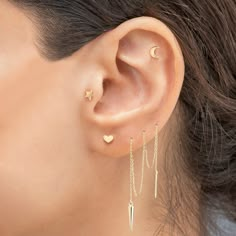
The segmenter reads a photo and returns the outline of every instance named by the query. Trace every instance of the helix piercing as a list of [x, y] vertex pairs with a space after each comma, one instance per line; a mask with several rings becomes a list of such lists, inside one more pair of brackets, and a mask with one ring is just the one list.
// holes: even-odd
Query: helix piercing
[[159, 59], [159, 56], [157, 54], [157, 49], [161, 49], [160, 48], [159, 46], [155, 46], [150, 49], [150, 54], [152, 58]]

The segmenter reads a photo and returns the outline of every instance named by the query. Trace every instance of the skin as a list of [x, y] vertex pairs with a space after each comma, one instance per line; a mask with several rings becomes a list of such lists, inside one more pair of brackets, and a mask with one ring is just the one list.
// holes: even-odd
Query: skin
[[[68, 58], [55, 62], [51, 62], [42, 57], [35, 43], [37, 39], [37, 28], [22, 11], [3, 0], [0, 5], [0, 155], [0, 236], [22, 236], [107, 235], [130, 235], [128, 224], [127, 208], [129, 200], [129, 145], [130, 137], [134, 137], [135, 166], [138, 180], [140, 176], [141, 161], [142, 133], [143, 128], [147, 131], [148, 151], [151, 159], [153, 152], [154, 124], [159, 123], [159, 152], [158, 161], [160, 190], [158, 192], [160, 199], [165, 197], [165, 182], [162, 170], [165, 146], [171, 135], [169, 130], [176, 127], [174, 109], [178, 101], [184, 78], [184, 62], [180, 48], [172, 33], [162, 22], [146, 17], [129, 20], [113, 30], [97, 38]], [[153, 207], [153, 174], [145, 170], [144, 195], [135, 201], [135, 216], [134, 235], [151, 235], [160, 222], [149, 218]], [[161, 46], [158, 52], [160, 60], [152, 59], [148, 51], [155, 45]], [[105, 134], [114, 134], [114, 141], [108, 145], [102, 140]], [[84, 97], [85, 91], [91, 88], [94, 92], [93, 100], [89, 101]], [[165, 211], [156, 203], [157, 218]], [[102, 83], [108, 79], [109, 81], [104, 88]]]

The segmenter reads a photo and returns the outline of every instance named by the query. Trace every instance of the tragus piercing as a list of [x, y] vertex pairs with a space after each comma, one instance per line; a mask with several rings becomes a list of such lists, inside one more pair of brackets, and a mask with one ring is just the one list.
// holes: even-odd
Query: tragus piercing
[[85, 98], [89, 100], [89, 101], [93, 101], [92, 100], [94, 96], [94, 92], [91, 90], [87, 90], [85, 93]]

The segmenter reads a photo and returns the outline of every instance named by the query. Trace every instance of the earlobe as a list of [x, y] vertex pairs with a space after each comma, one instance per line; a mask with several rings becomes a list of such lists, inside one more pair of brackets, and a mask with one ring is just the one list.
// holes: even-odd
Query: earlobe
[[[143, 129], [147, 131], [147, 142], [153, 138], [152, 130], [156, 123], [162, 128], [171, 116], [179, 97], [184, 77], [184, 63], [181, 51], [176, 39], [169, 29], [161, 22], [155, 19], [148, 17], [142, 17], [130, 20], [124, 23], [115, 29], [94, 40], [86, 49], [94, 51], [93, 58], [90, 62], [99, 70], [99, 75], [104, 78], [89, 78], [90, 82], [94, 87], [102, 89], [102, 91], [97, 91], [101, 96], [96, 96], [96, 90], [92, 93], [88, 89], [86, 99], [94, 98], [91, 104], [94, 108], [89, 110], [90, 112], [86, 127], [93, 127], [94, 134], [90, 140], [90, 148], [104, 156], [110, 156], [119, 157], [127, 154], [129, 149], [129, 141], [130, 137], [141, 137]], [[135, 143], [135, 149], [142, 146], [142, 138], [138, 138]]]

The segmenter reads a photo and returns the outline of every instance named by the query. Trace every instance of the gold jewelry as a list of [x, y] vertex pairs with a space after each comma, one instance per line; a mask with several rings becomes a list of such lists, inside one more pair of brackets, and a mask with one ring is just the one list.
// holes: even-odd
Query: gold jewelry
[[136, 197], [137, 195], [137, 193], [135, 185], [135, 181], [134, 166], [133, 149], [133, 138], [130, 138], [130, 199], [128, 207], [129, 217], [129, 222], [130, 230], [133, 231], [134, 219], [134, 210], [133, 195], [133, 191]]
[[[130, 138], [130, 200], [128, 206], [129, 218], [129, 222], [130, 230], [133, 231], [134, 221], [134, 211], [133, 192], [136, 198], [137, 197], [137, 193], [135, 185], [135, 174], [134, 167], [133, 146], [133, 138]], [[158, 151], [158, 124], [156, 124], [155, 129], [154, 151], [153, 159], [151, 168], [155, 167], [155, 189], [154, 195], [156, 199], [157, 197], [157, 193], [158, 173], [157, 167]], [[146, 131], [143, 131], [143, 141], [142, 162], [142, 167], [141, 180], [139, 192], [139, 196], [142, 192], [143, 186], [144, 173], [145, 161], [147, 167], [150, 168], [150, 164], [149, 164], [147, 148], [146, 139]]]
[[[151, 168], [153, 168], [155, 166], [155, 193], [154, 195], [156, 199], [157, 197], [157, 192], [158, 174], [157, 166], [158, 152], [158, 124], [156, 124], [155, 127], [155, 132], [154, 149], [154, 154]], [[140, 187], [139, 194], [141, 194], [143, 186], [144, 172], [145, 161], [146, 161], [146, 165], [149, 169], [150, 168], [150, 164], [149, 163], [147, 150], [146, 143], [146, 131], [143, 131], [143, 148], [142, 161], [142, 165], [141, 182]]]
[[152, 58], [159, 59], [159, 56], [158, 56], [156, 51], [158, 51], [156, 50], [161, 48], [159, 46], [155, 46], [150, 49], [150, 54]]
[[142, 193], [143, 185], [144, 175], [144, 171], [145, 161], [147, 166], [149, 169], [150, 167], [150, 165], [148, 160], [148, 156], [146, 142], [146, 131], [143, 131], [143, 143], [142, 158], [142, 165], [141, 180], [139, 192], [140, 195]]
[[85, 93], [85, 98], [89, 100], [89, 101], [93, 101], [92, 100], [94, 96], [94, 94], [92, 90], [87, 90]]
[[157, 164], [158, 154], [158, 124], [156, 124], [155, 129], [155, 134], [154, 149], [154, 154], [153, 163], [155, 166], [155, 198], [157, 198], [157, 192], [158, 176]]
[[114, 138], [114, 136], [112, 135], [104, 135], [103, 138], [106, 143], [109, 144], [112, 142], [113, 142]]

